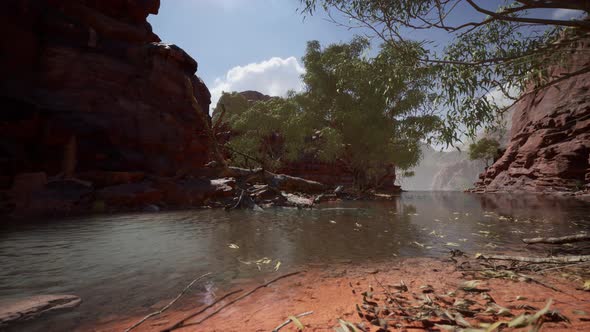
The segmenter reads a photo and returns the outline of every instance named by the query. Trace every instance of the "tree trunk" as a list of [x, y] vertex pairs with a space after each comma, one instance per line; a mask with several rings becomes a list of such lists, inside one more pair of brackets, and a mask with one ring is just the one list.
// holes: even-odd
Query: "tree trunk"
[[524, 262], [537, 263], [573, 263], [590, 261], [590, 255], [571, 256], [551, 257], [532, 257], [516, 256], [494, 255], [481, 255], [478, 257], [482, 259], [503, 260], [508, 260]]

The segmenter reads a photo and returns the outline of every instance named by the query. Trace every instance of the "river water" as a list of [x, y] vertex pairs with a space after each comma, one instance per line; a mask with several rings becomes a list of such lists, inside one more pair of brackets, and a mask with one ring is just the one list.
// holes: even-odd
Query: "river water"
[[205, 294], [212, 288], [220, 288], [262, 275], [313, 264], [389, 262], [402, 257], [438, 257], [447, 255], [450, 249], [459, 249], [468, 253], [523, 250], [522, 238], [552, 235], [557, 236], [590, 230], [590, 204], [573, 199], [532, 195], [479, 195], [454, 192], [407, 192], [392, 201], [326, 203], [313, 210], [277, 208], [262, 212], [244, 211], [202, 210], [136, 214], [105, 215], [36, 222], [3, 223], [0, 227], [0, 302], [33, 295], [48, 294], [74, 294], [82, 297], [83, 304], [71, 312], [51, 316], [35, 323], [18, 327], [31, 331], [68, 330], [91, 321], [107, 320], [122, 313], [139, 314], [153, 311], [154, 305], [174, 296], [195, 277], [208, 272], [215, 273], [210, 281], [192, 291]]

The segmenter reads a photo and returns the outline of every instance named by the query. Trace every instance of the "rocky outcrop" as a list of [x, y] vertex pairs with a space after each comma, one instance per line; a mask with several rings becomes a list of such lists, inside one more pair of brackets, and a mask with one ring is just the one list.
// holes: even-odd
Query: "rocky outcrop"
[[6, 0], [0, 15], [0, 27], [7, 37], [0, 40], [0, 158], [1, 190], [20, 189], [27, 186], [15, 180], [19, 174], [44, 173], [49, 184], [52, 179], [77, 178], [88, 181], [92, 189], [100, 191], [102, 187], [142, 181], [145, 174], [160, 177], [202, 175], [207, 170], [204, 165], [217, 158], [211, 138], [209, 114], [210, 93], [201, 79], [195, 75], [198, 63], [179, 47], [161, 42], [146, 19], [149, 14], [158, 14], [160, 0], [130, 0], [126, 1], [104, 0]]
[[249, 104], [252, 104], [261, 101], [267, 101], [271, 99], [272, 99], [272, 97], [268, 95], [266, 95], [257, 91], [250, 90], [246, 90], [239, 93], [244, 97], [245, 97]]
[[573, 53], [566, 67], [551, 70], [557, 83], [538, 91], [529, 91], [513, 108], [512, 128], [510, 134], [511, 139], [503, 156], [482, 174], [474, 191], [501, 191], [562, 192], [579, 191], [590, 188], [590, 73], [586, 72], [569, 78], [560, 78], [563, 74], [579, 71], [590, 66], [590, 58], [587, 54], [590, 41], [586, 40], [578, 45], [579, 49]]

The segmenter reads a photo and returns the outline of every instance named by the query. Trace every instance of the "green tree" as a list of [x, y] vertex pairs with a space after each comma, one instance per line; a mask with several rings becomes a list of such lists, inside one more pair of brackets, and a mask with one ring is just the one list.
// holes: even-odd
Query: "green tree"
[[484, 160], [488, 168], [490, 160], [494, 161], [493, 160], [499, 156], [500, 143], [493, 139], [483, 138], [478, 141], [470, 144], [469, 149], [469, 158], [472, 160]]
[[439, 118], [428, 108], [432, 97], [427, 93], [432, 80], [433, 71], [423, 66], [412, 58], [402, 57], [396, 49], [384, 44], [376, 57], [368, 57], [370, 43], [366, 39], [356, 38], [351, 43], [331, 45], [323, 49], [317, 41], [309, 42], [303, 61], [307, 72], [302, 76], [306, 89], [301, 93], [257, 103], [230, 120], [231, 127], [238, 133], [228, 144], [231, 149], [250, 156], [234, 155], [233, 162], [245, 166], [254, 158], [267, 169], [278, 169], [286, 162], [306, 157], [324, 161], [339, 161], [346, 164], [360, 188], [372, 184], [386, 173], [389, 165], [394, 164], [398, 169], [406, 170], [418, 164], [421, 154], [420, 143], [432, 139], [432, 135], [440, 126]]
[[307, 103], [306, 107], [314, 123], [336, 131], [341, 142], [342, 154], [347, 156], [345, 160], [360, 186], [368, 184], [371, 179], [380, 178], [386, 165], [393, 164], [399, 169], [406, 170], [418, 164], [420, 156], [419, 142], [431, 139], [430, 135], [439, 125], [438, 117], [431, 113], [428, 107], [429, 97], [427, 93], [433, 74], [412, 58], [403, 56], [395, 49], [385, 43], [376, 57], [372, 58], [367, 56], [370, 44], [365, 38], [357, 38], [347, 44], [330, 45], [323, 50], [317, 41], [309, 42], [303, 60], [306, 70], [303, 78], [306, 88], [304, 95]]
[[[555, 65], [565, 66], [572, 49], [577, 47], [581, 39], [587, 38], [590, 32], [590, 21], [587, 17], [590, 12], [590, 3], [586, 0], [534, 0], [504, 1], [504, 5], [496, 9], [489, 9], [489, 1], [463, 0], [301, 0], [303, 13], [309, 15], [322, 8], [329, 12], [336, 23], [352, 28], [361, 27], [397, 51], [439, 71], [431, 90], [438, 95], [436, 105], [447, 113], [440, 139], [448, 144], [455, 144], [465, 133], [473, 138], [481, 127], [494, 128], [508, 106], [528, 94], [572, 76], [590, 71], [590, 66], [566, 72], [554, 77], [548, 68]], [[580, 10], [586, 17], [580, 17], [569, 20], [551, 19], [543, 9], [561, 9]], [[436, 43], [444, 42], [440, 47], [433, 46], [435, 40], [424, 39], [412, 40], [416, 35], [437, 37]], [[507, 105], [498, 105], [499, 98], [512, 101]], [[421, 49], [418, 53], [416, 44]]]

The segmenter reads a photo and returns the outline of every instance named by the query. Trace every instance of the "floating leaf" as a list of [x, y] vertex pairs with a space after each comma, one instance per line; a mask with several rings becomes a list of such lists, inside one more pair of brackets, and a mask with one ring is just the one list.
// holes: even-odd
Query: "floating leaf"
[[229, 248], [234, 249], [239, 249], [239, 246], [238, 245], [231, 243], [233, 244], [229, 244]]
[[447, 242], [445, 245], [447, 246], [460, 247], [460, 244], [452, 242]]
[[328, 221], [332, 224], [336, 224], [336, 221], [332, 220]]
[[276, 265], [275, 266], [274, 271], [278, 271], [281, 265], [281, 261], [277, 261]]
[[301, 331], [304, 330], [304, 326], [298, 318], [294, 316], [288, 316], [288, 320], [289, 319], [296, 325], [297, 329]]
[[590, 280], [587, 280], [584, 282], [583, 289], [586, 291], [590, 291]]

